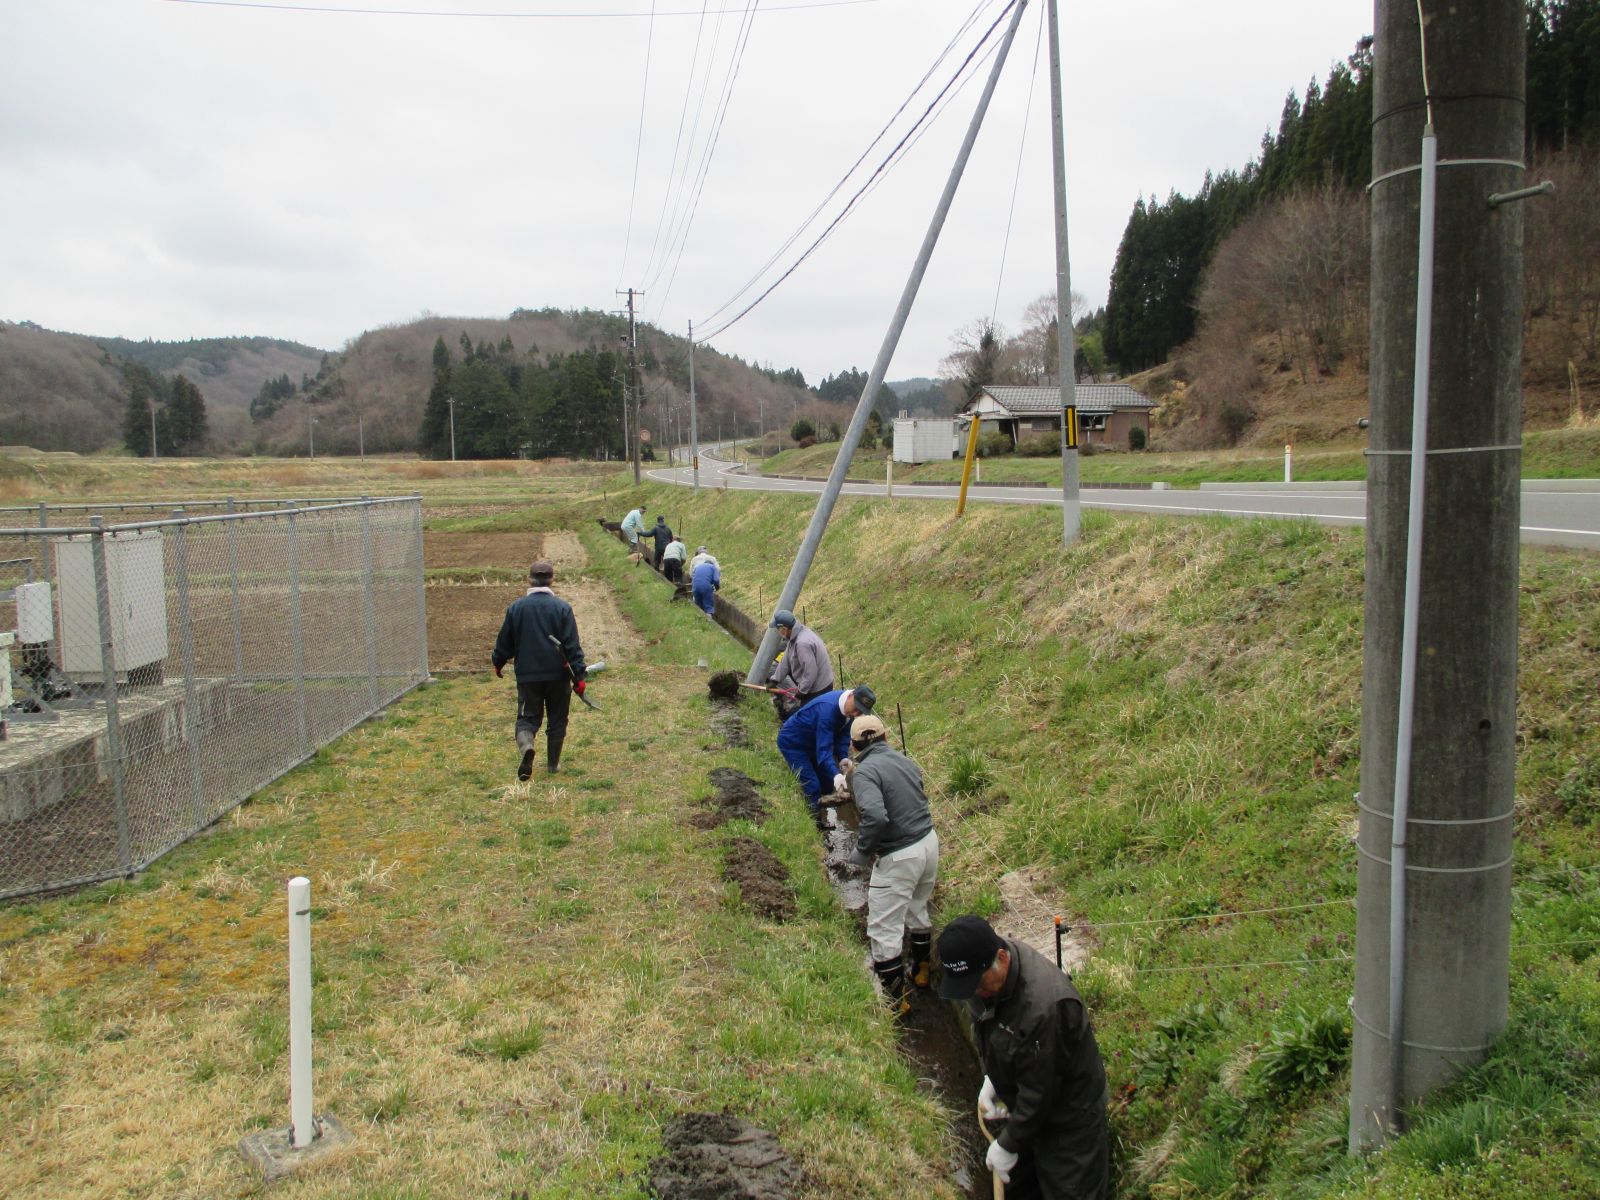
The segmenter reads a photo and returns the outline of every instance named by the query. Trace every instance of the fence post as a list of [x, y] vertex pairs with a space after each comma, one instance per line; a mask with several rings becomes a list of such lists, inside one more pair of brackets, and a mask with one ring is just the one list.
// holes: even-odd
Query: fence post
[[118, 866], [124, 875], [132, 872], [131, 841], [124, 780], [109, 579], [102, 515], [92, 515], [90, 521], [93, 531], [91, 535], [91, 551], [95, 583], [97, 614], [101, 643], [101, 658], [106, 719], [107, 774], [111, 782], [117, 832]]
[[38, 505], [40, 535], [39, 536], [39, 553], [41, 565], [41, 578], [54, 586], [55, 580], [48, 544], [48, 536], [44, 531], [48, 526], [48, 506], [46, 501], [40, 501]]
[[[226, 522], [231, 598], [231, 623], [234, 648], [234, 681], [242, 683], [244, 678], [244, 663], [238, 562], [239, 520], [230, 520]], [[226, 510], [230, 515], [236, 511], [234, 499], [230, 496], [226, 503]]]
[[310, 752], [308, 731], [305, 677], [302, 603], [296, 519], [298, 501], [289, 501], [287, 540], [290, 573], [291, 633], [298, 747], [299, 757], [307, 757]]
[[375, 713], [379, 706], [376, 613], [375, 608], [375, 569], [374, 536], [372, 525], [372, 498], [364, 495], [360, 515], [362, 538], [365, 633], [370, 709]]
[[[200, 746], [200, 732], [193, 633], [190, 602], [186, 523], [174, 527], [174, 559], [182, 665], [184, 673], [184, 731], [189, 755], [192, 813], [195, 829], [203, 828], [206, 823], [203, 770]], [[173, 517], [180, 520], [185, 518], [185, 510], [180, 507], [173, 511]]]
[[430, 678], [426, 622], [427, 612], [425, 588], [424, 544], [421, 496], [415, 500], [414, 516], [415, 548], [417, 569], [418, 641], [420, 657], [420, 678], [425, 681]]
[[312, 1019], [310, 909], [310, 882], [305, 876], [296, 876], [288, 883], [288, 900], [290, 991], [290, 1060], [291, 1146], [295, 1149], [306, 1149], [316, 1137], [312, 1081]]

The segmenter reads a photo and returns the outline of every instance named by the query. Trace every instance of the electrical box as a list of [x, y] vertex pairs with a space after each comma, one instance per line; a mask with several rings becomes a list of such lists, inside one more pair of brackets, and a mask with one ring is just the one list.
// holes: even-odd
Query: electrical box
[[48, 582], [38, 581], [19, 585], [15, 589], [15, 603], [17, 619], [17, 641], [23, 644], [40, 644], [54, 642], [54, 621], [51, 594], [51, 586]]
[[896, 418], [893, 423], [893, 460], [902, 463], [918, 463], [934, 461], [949, 461], [958, 450], [954, 420], [948, 419]]
[[[113, 672], [122, 677], [164, 661], [168, 652], [163, 539], [160, 529], [104, 535], [107, 582], [109, 591]], [[92, 535], [73, 535], [55, 540], [57, 584], [61, 619], [61, 666], [66, 673], [80, 680], [103, 681], [102, 643], [95, 584]]]

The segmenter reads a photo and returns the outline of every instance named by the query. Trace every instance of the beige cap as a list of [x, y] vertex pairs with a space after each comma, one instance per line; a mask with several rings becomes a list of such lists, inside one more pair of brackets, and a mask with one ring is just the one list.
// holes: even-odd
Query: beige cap
[[851, 741], [862, 741], [869, 737], [886, 737], [887, 733], [886, 727], [881, 719], [873, 715], [865, 715], [856, 718], [852, 723], [850, 731]]

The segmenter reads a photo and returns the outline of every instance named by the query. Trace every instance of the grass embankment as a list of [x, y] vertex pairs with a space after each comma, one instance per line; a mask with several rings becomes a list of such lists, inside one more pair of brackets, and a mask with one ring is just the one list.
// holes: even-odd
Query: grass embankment
[[[942, 805], [942, 911], [994, 910], [1004, 871], [1043, 867], [1068, 918], [1090, 930], [1098, 948], [1079, 980], [1096, 1018], [1116, 1093], [1114, 1127], [1126, 1195], [1535, 1196], [1600, 1192], [1600, 958], [1600, 857], [1591, 826], [1600, 809], [1600, 566], [1593, 556], [1528, 549], [1523, 558], [1518, 812], [1511, 1027], [1488, 1063], [1427, 1107], [1418, 1130], [1363, 1167], [1344, 1157], [1360, 718], [1362, 534], [1301, 523], [1152, 519], [1086, 512], [1082, 543], [1063, 554], [1055, 515], [982, 506], [953, 528], [943, 507], [845, 499], [819, 554], [802, 605], [856, 680], [874, 684], [890, 721], [900, 703], [912, 754], [922, 763]], [[650, 495], [722, 559], [725, 595], [770, 607], [810, 510], [807, 499], [659, 490]]]
[[[582, 610], [590, 655], [610, 664], [591, 689], [602, 715], [574, 706], [564, 774], [513, 784], [512, 687], [482, 672], [414, 693], [131, 882], [0, 910], [0, 1143], [7, 1197], [218, 1197], [260, 1194], [233, 1147], [247, 1131], [287, 1123], [283, 881], [304, 871], [314, 882], [318, 1110], [337, 1114], [359, 1139], [349, 1155], [272, 1188], [282, 1197], [384, 1200], [485, 1196], [638, 1197], [664, 1121], [685, 1110], [730, 1110], [775, 1130], [809, 1174], [815, 1196], [954, 1196], [942, 1177], [945, 1114], [917, 1089], [862, 965], [862, 947], [816, 868], [815, 834], [773, 754], [723, 749], [709, 733], [703, 658], [714, 668], [741, 665], [746, 654], [687, 604], [666, 605], [667, 588], [612, 556], [593, 572], [562, 581], [577, 596], [613, 589], [627, 615]], [[720, 876], [725, 843], [740, 833], [762, 839], [790, 868], [800, 916], [780, 926], [751, 915]], [[773, 819], [708, 833], [687, 824], [712, 766], [744, 769], [766, 788]], [[770, 716], [751, 705], [756, 745], [770, 743]], [[484, 654], [497, 630], [481, 629]]]
[[[1097, 453], [1080, 458], [1080, 476], [1082, 484], [1167, 482], [1176, 487], [1194, 487], [1203, 482], [1281, 482], [1284, 473], [1282, 451], [1266, 454], [1254, 449], [1170, 453]], [[1523, 478], [1600, 478], [1600, 426], [1593, 423], [1579, 428], [1527, 432], [1523, 440]], [[1360, 480], [1366, 478], [1364, 445], [1339, 447], [1295, 446], [1293, 476], [1298, 481]], [[981, 476], [984, 483], [1038, 482], [1060, 484], [1060, 456], [1036, 458], [1008, 455], [982, 460]], [[839, 448], [836, 442], [770, 456], [762, 467], [765, 473], [827, 476]], [[961, 460], [912, 465], [895, 463], [895, 481], [960, 482]], [[847, 477], [854, 480], [882, 481], [888, 450], [881, 448], [855, 454]]]

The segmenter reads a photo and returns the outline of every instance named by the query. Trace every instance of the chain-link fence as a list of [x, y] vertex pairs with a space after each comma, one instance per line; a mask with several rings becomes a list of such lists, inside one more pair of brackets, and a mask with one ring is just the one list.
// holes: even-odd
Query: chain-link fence
[[[0, 899], [123, 876], [148, 864], [428, 676], [420, 497], [410, 497], [297, 503], [266, 510], [195, 515], [194, 506], [172, 510], [170, 518], [115, 525], [57, 505], [22, 527], [0, 528], [0, 644], [9, 641], [11, 697], [0, 753]], [[69, 512], [76, 525], [45, 522]]]

